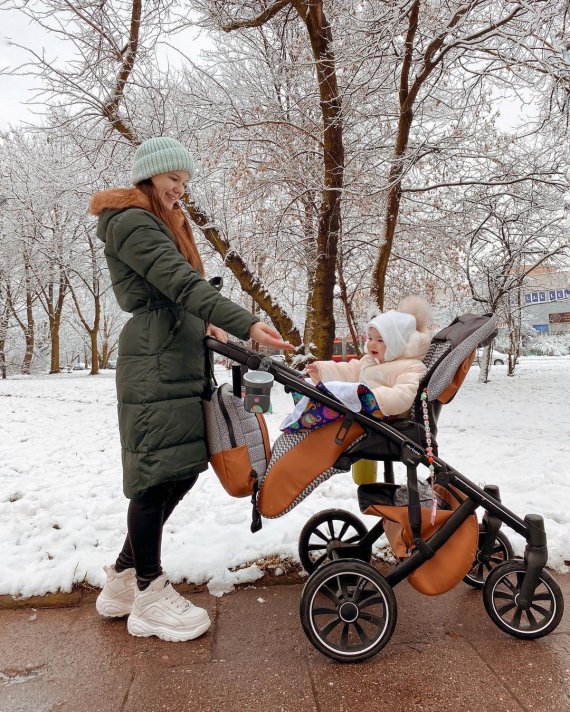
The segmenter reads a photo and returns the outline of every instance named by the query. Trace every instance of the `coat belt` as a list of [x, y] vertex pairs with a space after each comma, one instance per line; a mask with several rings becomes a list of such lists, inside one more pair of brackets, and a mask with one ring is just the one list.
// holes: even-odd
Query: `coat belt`
[[141, 313], [160, 309], [165, 308], [169, 308], [177, 311], [181, 308], [176, 304], [170, 301], [154, 301], [148, 300], [146, 304], [142, 306], [136, 308], [131, 311], [132, 315], [135, 316]]

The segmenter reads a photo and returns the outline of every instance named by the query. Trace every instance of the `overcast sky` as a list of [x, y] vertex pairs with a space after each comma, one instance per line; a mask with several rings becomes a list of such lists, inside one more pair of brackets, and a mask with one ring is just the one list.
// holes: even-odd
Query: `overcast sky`
[[[33, 47], [37, 53], [45, 49], [50, 59], [71, 57], [72, 47], [60, 41], [16, 11], [0, 11], [0, 70], [9, 67], [15, 67], [25, 61], [26, 53], [10, 43]], [[33, 100], [34, 89], [38, 82], [29, 77], [0, 75], [0, 130], [6, 129], [11, 125], [15, 125], [22, 121], [37, 121], [32, 112], [41, 112], [42, 106], [30, 106], [25, 103]], [[500, 103], [501, 115], [497, 120], [498, 127], [507, 130], [520, 123], [524, 116], [529, 117], [529, 108], [523, 110], [519, 101], [502, 101]], [[175, 38], [174, 44], [184, 47], [184, 51], [196, 61], [201, 49], [212, 43], [206, 35], [199, 36], [195, 30], [189, 30], [186, 34], [182, 33]], [[181, 57], [175, 52], [170, 52], [168, 58], [175, 67]]]

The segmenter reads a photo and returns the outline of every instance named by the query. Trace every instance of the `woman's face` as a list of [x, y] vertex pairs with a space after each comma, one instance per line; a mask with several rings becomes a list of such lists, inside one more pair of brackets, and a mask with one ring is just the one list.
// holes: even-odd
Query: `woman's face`
[[384, 362], [386, 346], [379, 332], [373, 327], [368, 327], [367, 344], [367, 348], [368, 352], [373, 358], [377, 359], [381, 362]]
[[190, 178], [189, 172], [181, 170], [179, 171], [171, 171], [155, 175], [151, 177], [151, 182], [156, 193], [159, 199], [166, 209], [172, 210], [177, 201], [183, 196], [186, 191], [186, 184]]

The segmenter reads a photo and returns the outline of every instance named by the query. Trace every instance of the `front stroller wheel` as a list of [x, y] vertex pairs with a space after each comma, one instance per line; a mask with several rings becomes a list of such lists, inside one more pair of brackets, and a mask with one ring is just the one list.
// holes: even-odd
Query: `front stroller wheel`
[[478, 549], [472, 567], [463, 579], [464, 582], [477, 589], [483, 589], [485, 581], [490, 572], [497, 566], [515, 557], [509, 539], [501, 531], [497, 532], [489, 560], [485, 562], [481, 556], [485, 534], [485, 531], [479, 531]]
[[518, 601], [521, 585], [526, 572], [526, 565], [524, 561], [511, 561], [499, 565], [488, 575], [483, 588], [483, 599], [485, 607], [492, 621], [500, 628], [511, 636], [523, 639], [533, 639], [545, 636], [552, 632], [559, 624], [563, 613], [564, 603], [560, 587], [546, 571], [542, 571], [528, 608], [519, 608]]
[[346, 559], [332, 562], [320, 568], [309, 578], [304, 587], [300, 604], [300, 612], [303, 628], [308, 638], [315, 648], [328, 657], [339, 662], [358, 662], [370, 658], [386, 645], [393, 633], [397, 617], [397, 605], [393, 590], [384, 577], [370, 565], [354, 559]]
[[[304, 525], [299, 538], [299, 556], [304, 569], [310, 574], [323, 564], [332, 561], [330, 553], [336, 544], [343, 543], [356, 544], [364, 537], [368, 530], [365, 524], [357, 517], [351, 513], [340, 509], [329, 509], [316, 514]], [[370, 546], [362, 549], [356, 557], [364, 561], [370, 561], [372, 550]], [[352, 552], [351, 557], [356, 556]]]

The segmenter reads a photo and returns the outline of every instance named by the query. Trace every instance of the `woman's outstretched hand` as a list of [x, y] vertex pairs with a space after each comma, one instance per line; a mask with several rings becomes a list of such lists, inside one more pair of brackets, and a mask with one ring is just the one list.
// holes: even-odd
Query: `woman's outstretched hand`
[[257, 322], [251, 326], [249, 332], [250, 338], [262, 345], [277, 349], [288, 350], [293, 350], [294, 346], [289, 341], [284, 341], [276, 330], [269, 326], [260, 322]]
[[211, 324], [207, 324], [206, 335], [214, 338], [224, 343], [226, 343], [228, 339], [227, 333], [222, 329]]

